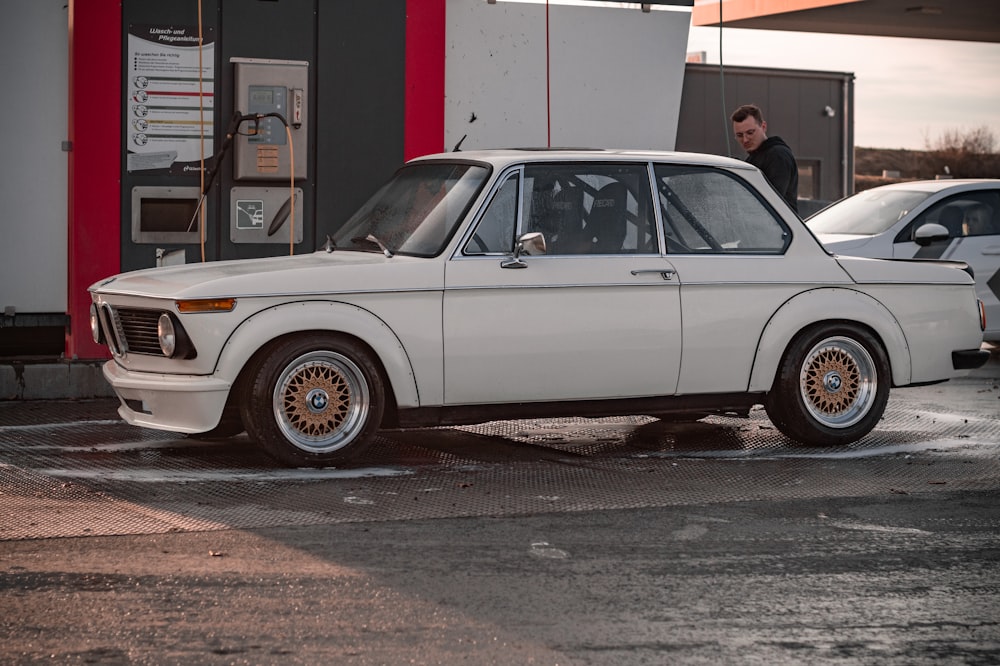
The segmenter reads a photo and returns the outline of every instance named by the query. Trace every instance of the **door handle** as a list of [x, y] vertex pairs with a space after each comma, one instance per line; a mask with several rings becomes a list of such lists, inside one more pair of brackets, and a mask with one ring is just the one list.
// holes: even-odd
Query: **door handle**
[[637, 276], [641, 274], [648, 274], [653, 273], [660, 274], [663, 280], [670, 281], [676, 273], [673, 269], [667, 268], [662, 269], [639, 269], [630, 271], [633, 276]]

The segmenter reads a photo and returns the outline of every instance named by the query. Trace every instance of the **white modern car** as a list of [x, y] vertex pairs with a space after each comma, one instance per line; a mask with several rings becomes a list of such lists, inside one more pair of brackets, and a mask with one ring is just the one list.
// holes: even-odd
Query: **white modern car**
[[974, 272], [978, 297], [985, 303], [988, 326], [984, 338], [992, 342], [1000, 342], [1000, 179], [971, 179], [967, 180], [936, 180], [904, 182], [865, 190], [833, 204], [809, 218], [806, 224], [833, 254], [883, 258], [919, 258], [952, 260], [966, 262]]
[[410, 161], [317, 251], [306, 255], [165, 267], [122, 274], [92, 285], [92, 334], [112, 350], [103, 372], [122, 402], [118, 413], [131, 424], [185, 433], [232, 435], [244, 430], [273, 457], [293, 466], [343, 463], [363, 451], [380, 429], [432, 426], [526, 417], [643, 414], [672, 418], [747, 412], [761, 402], [775, 425], [793, 440], [815, 445], [844, 445], [865, 436], [883, 415], [890, 387], [941, 382], [985, 363], [989, 353], [981, 349], [984, 314], [971, 277], [960, 264], [842, 258], [829, 255], [753, 166], [732, 159], [696, 154], [624, 151], [527, 149], [439, 154]]

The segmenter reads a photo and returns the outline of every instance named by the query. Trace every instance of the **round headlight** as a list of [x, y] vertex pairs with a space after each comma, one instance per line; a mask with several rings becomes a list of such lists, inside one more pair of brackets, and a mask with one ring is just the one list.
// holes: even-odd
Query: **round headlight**
[[176, 337], [174, 325], [172, 319], [168, 313], [162, 313], [158, 320], [157, 329], [158, 339], [162, 353], [167, 357], [172, 357], [176, 349]]
[[90, 308], [90, 326], [93, 339], [96, 344], [103, 344], [102, 335], [97, 305], [95, 303], [91, 303]]

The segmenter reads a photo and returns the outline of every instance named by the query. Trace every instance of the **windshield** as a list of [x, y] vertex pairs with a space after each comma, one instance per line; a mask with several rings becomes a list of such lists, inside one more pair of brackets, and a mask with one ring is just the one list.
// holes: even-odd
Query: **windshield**
[[819, 212], [807, 220], [808, 227], [816, 234], [844, 234], [875, 235], [884, 232], [931, 195], [931, 193], [918, 191], [888, 190], [871, 189], [854, 195], [842, 200]]
[[345, 249], [427, 257], [436, 256], [445, 246], [489, 175], [488, 167], [466, 164], [426, 162], [405, 166], [358, 210], [333, 237], [336, 249]]

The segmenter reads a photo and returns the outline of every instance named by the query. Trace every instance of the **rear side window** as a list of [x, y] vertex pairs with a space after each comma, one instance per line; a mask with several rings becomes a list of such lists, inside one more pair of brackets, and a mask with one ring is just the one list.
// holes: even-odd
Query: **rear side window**
[[668, 253], [691, 253], [782, 254], [790, 241], [790, 234], [784, 223], [758, 196], [744, 181], [722, 170], [703, 167], [654, 165], [657, 192], [664, 228]]

